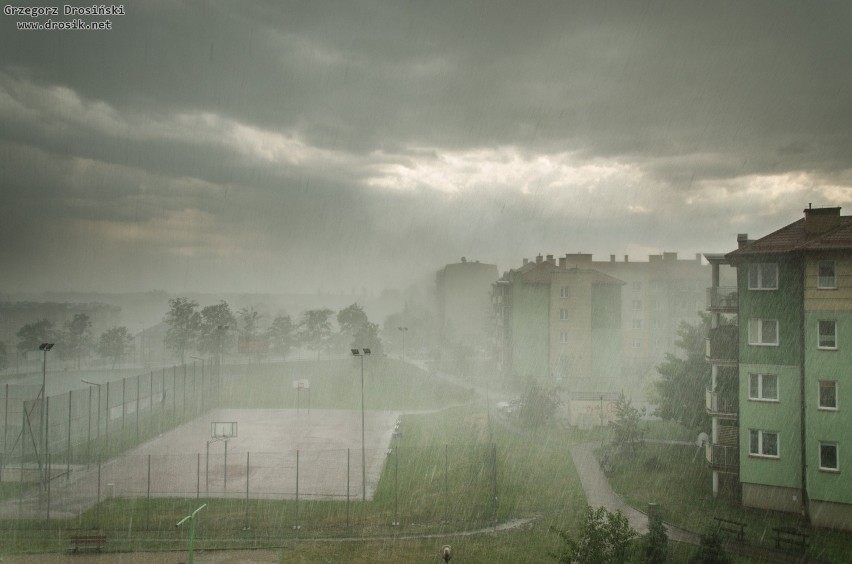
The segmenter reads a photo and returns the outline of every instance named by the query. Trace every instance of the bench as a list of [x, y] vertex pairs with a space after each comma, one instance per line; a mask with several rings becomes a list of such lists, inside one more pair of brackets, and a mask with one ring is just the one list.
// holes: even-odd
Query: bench
[[808, 543], [808, 535], [793, 527], [780, 527], [771, 529], [775, 532], [775, 546], [778, 550], [782, 548], [781, 544], [795, 546], [802, 552], [806, 551]]
[[99, 551], [105, 546], [107, 540], [105, 535], [99, 534], [92, 534], [88, 535], [76, 535], [71, 537], [71, 542], [73, 546], [71, 550], [75, 553], [82, 549], [95, 549]]
[[725, 532], [735, 534], [738, 541], [744, 541], [744, 531], [746, 524], [735, 521], [717, 517], [713, 517], [717, 524], [716, 530], [720, 532]]

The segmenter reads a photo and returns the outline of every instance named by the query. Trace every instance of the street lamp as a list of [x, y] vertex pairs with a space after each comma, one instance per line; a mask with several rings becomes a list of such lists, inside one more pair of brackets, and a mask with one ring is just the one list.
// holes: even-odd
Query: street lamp
[[371, 354], [370, 348], [364, 348], [362, 349], [351, 349], [352, 355], [360, 358], [361, 362], [361, 416], [362, 460], [362, 501], [366, 501], [366, 481], [365, 458], [365, 432], [364, 397], [364, 357]]
[[408, 327], [404, 326], [401, 326], [397, 328], [402, 334], [402, 357], [403, 363], [405, 360], [405, 334], [408, 330]]
[[[38, 462], [46, 461], [48, 437], [48, 432], [46, 426], [47, 407], [46, 398], [46, 360], [47, 352], [54, 348], [54, 343], [43, 343], [39, 345], [39, 350], [43, 351], [43, 375], [41, 391], [42, 408], [40, 420], [43, 437], [42, 452]], [[42, 474], [46, 485], [47, 474]], [[43, 471], [47, 471], [46, 466]]]
[[100, 436], [101, 403], [101, 384], [82, 379], [81, 381], [89, 386], [93, 386], [97, 387], [97, 401], [98, 405], [97, 410], [97, 421], [96, 425], [97, 429], [96, 437], [96, 441], [98, 445], [98, 453], [100, 454], [101, 445]]

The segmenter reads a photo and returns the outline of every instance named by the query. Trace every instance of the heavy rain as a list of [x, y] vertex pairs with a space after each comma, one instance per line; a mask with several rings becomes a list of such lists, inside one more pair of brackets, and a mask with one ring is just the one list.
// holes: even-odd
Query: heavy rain
[[6, 3], [0, 25], [0, 561], [16, 563], [505, 562], [848, 562], [852, 551], [852, 412], [846, 404], [852, 336], [852, 215], [842, 214], [852, 197], [852, 5], [846, 2], [644, 0], [640, 1], [234, 2]]

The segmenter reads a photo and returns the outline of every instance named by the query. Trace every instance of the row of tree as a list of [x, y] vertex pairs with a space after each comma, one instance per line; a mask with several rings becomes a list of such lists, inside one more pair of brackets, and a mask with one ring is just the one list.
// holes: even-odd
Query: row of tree
[[251, 307], [242, 308], [235, 315], [226, 301], [222, 300], [217, 304], [201, 308], [197, 302], [184, 297], [169, 299], [169, 309], [165, 317], [168, 328], [165, 338], [165, 343], [183, 363], [188, 351], [194, 350], [204, 354], [221, 354], [233, 349], [235, 334], [237, 350], [249, 354], [267, 350], [286, 356], [295, 348], [304, 347], [314, 351], [319, 359], [322, 352], [338, 351], [350, 348], [370, 348], [373, 354], [382, 354], [382, 347], [378, 325], [370, 322], [362, 307], [355, 303], [337, 312], [327, 308], [306, 310], [295, 323], [287, 313], [278, 314], [265, 328], [263, 316]]
[[[44, 319], [25, 325], [19, 329], [16, 335], [18, 339], [17, 350], [22, 354], [39, 349], [40, 344], [48, 342], [56, 345], [56, 351], [63, 359], [73, 360], [79, 369], [82, 360], [91, 352], [102, 358], [112, 360], [113, 366], [131, 351], [133, 338], [125, 326], [117, 326], [104, 331], [95, 339], [92, 329], [92, 322], [88, 314], [80, 313], [59, 327], [51, 321]], [[8, 361], [8, 355], [5, 343], [0, 343], [0, 369], [6, 368]]]

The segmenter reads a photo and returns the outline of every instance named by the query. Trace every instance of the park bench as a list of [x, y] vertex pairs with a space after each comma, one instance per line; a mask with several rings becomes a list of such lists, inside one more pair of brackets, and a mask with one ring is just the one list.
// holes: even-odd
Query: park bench
[[714, 519], [717, 523], [717, 531], [735, 534], [738, 541], [744, 541], [744, 531], [746, 524], [718, 517], [714, 517]]
[[775, 532], [775, 547], [779, 549], [784, 545], [789, 545], [797, 547], [800, 552], [805, 552], [808, 544], [808, 535], [793, 527], [779, 527], [771, 529]]
[[100, 534], [82, 534], [80, 535], [75, 535], [71, 537], [72, 548], [72, 552], [77, 552], [82, 549], [95, 549], [99, 551], [106, 545], [106, 535]]

